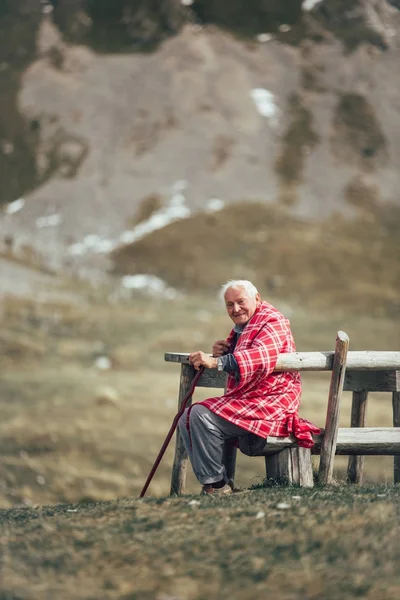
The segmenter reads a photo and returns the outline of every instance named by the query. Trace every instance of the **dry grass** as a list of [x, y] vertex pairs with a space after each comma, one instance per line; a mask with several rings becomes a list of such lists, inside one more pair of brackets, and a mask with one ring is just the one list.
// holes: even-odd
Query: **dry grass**
[[358, 211], [353, 219], [346, 220], [338, 214], [323, 222], [307, 222], [292, 216], [281, 206], [271, 206], [255, 202], [249, 202], [231, 205], [216, 213], [210, 214], [199, 213], [187, 219], [172, 224], [114, 252], [113, 256], [115, 273], [121, 274], [150, 273], [160, 277], [173, 286], [196, 292], [214, 292], [223, 281], [233, 278], [254, 280], [265, 294], [284, 298], [293, 305], [320, 311], [329, 311], [334, 307], [346, 314], [363, 313], [394, 318], [399, 315], [400, 277], [400, 245], [398, 241], [398, 229], [400, 221], [400, 209], [393, 205], [378, 202], [351, 208]]
[[[205, 296], [187, 296], [175, 301], [159, 301], [136, 297], [134, 301], [114, 306], [104, 301], [82, 308], [54, 304], [43, 306], [30, 302], [10, 302], [2, 307], [1, 360], [2, 417], [0, 425], [0, 506], [102, 500], [138, 494], [172, 421], [177, 405], [179, 366], [164, 363], [164, 351], [209, 350], [215, 339], [227, 334], [230, 324], [218, 300]], [[398, 337], [394, 335], [394, 322], [390, 319], [377, 319], [337, 313], [309, 313], [278, 301], [274, 303], [291, 317], [298, 348], [302, 350], [333, 350], [337, 329], [344, 329], [349, 334], [352, 349], [396, 350]], [[304, 374], [302, 415], [320, 425], [324, 424], [329, 374]], [[240, 456], [236, 484], [245, 487], [260, 482], [264, 476], [263, 460]], [[368, 423], [378, 425], [391, 425], [391, 402], [388, 394], [371, 394]], [[392, 459], [367, 458], [366, 481], [392, 481]], [[172, 444], [150, 489], [152, 495], [168, 494], [173, 451]], [[342, 426], [349, 423], [350, 394], [346, 396], [341, 419]], [[109, 357], [110, 368], [104, 371], [96, 367], [96, 360], [102, 356]], [[336, 477], [343, 477], [347, 459], [336, 460]], [[190, 474], [187, 490], [195, 493], [199, 486]], [[199, 388], [194, 399], [199, 400], [214, 392]]]
[[393, 600], [398, 599], [400, 547], [398, 543], [399, 527], [400, 487], [388, 486], [362, 489], [332, 488], [309, 490], [290, 488], [259, 489], [221, 499], [192, 497], [140, 500], [122, 499], [108, 503], [62, 505], [32, 509], [0, 511], [1, 540], [3, 548], [2, 569], [2, 599], [41, 600], [53, 598], [63, 599], [184, 600], [201, 600], [228, 597], [234, 600], [249, 597], [259, 600], [271, 597], [281, 600], [337, 600], [363, 598], [367, 600]]

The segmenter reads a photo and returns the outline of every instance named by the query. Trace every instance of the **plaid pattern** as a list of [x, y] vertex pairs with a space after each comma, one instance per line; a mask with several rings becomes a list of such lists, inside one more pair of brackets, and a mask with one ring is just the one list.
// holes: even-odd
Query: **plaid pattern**
[[[200, 403], [213, 412], [238, 426], [263, 438], [270, 436], [281, 437], [292, 435], [296, 438], [299, 446], [312, 447], [313, 443], [312, 434], [321, 432], [318, 428], [307, 420], [299, 418], [298, 414], [301, 392], [301, 379], [298, 372], [273, 372], [280, 353], [295, 352], [295, 346], [289, 322], [276, 308], [266, 302], [262, 302], [240, 336], [233, 352], [239, 367], [240, 379], [238, 385], [233, 375], [228, 376], [227, 390], [225, 396], [206, 399]], [[227, 341], [232, 342], [235, 333], [232, 329]]]

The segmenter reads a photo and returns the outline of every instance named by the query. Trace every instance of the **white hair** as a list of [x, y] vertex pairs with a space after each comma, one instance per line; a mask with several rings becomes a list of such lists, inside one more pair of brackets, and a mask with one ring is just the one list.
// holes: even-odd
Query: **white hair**
[[224, 301], [225, 292], [229, 289], [244, 289], [247, 295], [251, 298], [255, 298], [258, 292], [257, 288], [255, 287], [253, 283], [247, 280], [229, 280], [221, 287], [220, 294], [220, 298]]

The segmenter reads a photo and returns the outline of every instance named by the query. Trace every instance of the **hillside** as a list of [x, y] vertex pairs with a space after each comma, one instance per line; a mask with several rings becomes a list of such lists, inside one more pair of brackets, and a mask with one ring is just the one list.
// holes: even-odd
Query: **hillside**
[[177, 0], [157, 0], [153, 2], [120, 0], [110, 9], [106, 1], [100, 5], [86, 1], [44, 3], [18, 0], [4, 5], [0, 14], [1, 41], [0, 156], [1, 201], [7, 208], [0, 216], [0, 242], [12, 245], [14, 254], [30, 251], [52, 269], [78, 273], [86, 278], [101, 279], [110, 267], [109, 251], [128, 240], [139, 206], [151, 196], [166, 208], [173, 199], [184, 213], [194, 215], [210, 206], [253, 201], [286, 207], [288, 214], [308, 222], [323, 220], [334, 215], [354, 216], [354, 196], [360, 206], [398, 204], [400, 141], [396, 124], [399, 119], [399, 11], [396, 3], [383, 0], [323, 0], [318, 3], [292, 1], [283, 5], [275, 0], [255, 0], [244, 10], [239, 2], [197, 0], [184, 6]]

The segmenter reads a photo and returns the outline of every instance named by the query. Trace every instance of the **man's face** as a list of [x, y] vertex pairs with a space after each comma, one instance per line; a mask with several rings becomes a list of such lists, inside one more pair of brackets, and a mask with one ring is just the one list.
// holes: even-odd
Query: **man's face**
[[260, 301], [260, 295], [258, 292], [255, 298], [249, 297], [243, 288], [233, 289], [235, 288], [229, 288], [224, 295], [227, 311], [230, 317], [235, 324], [243, 327], [250, 319], [253, 316]]

